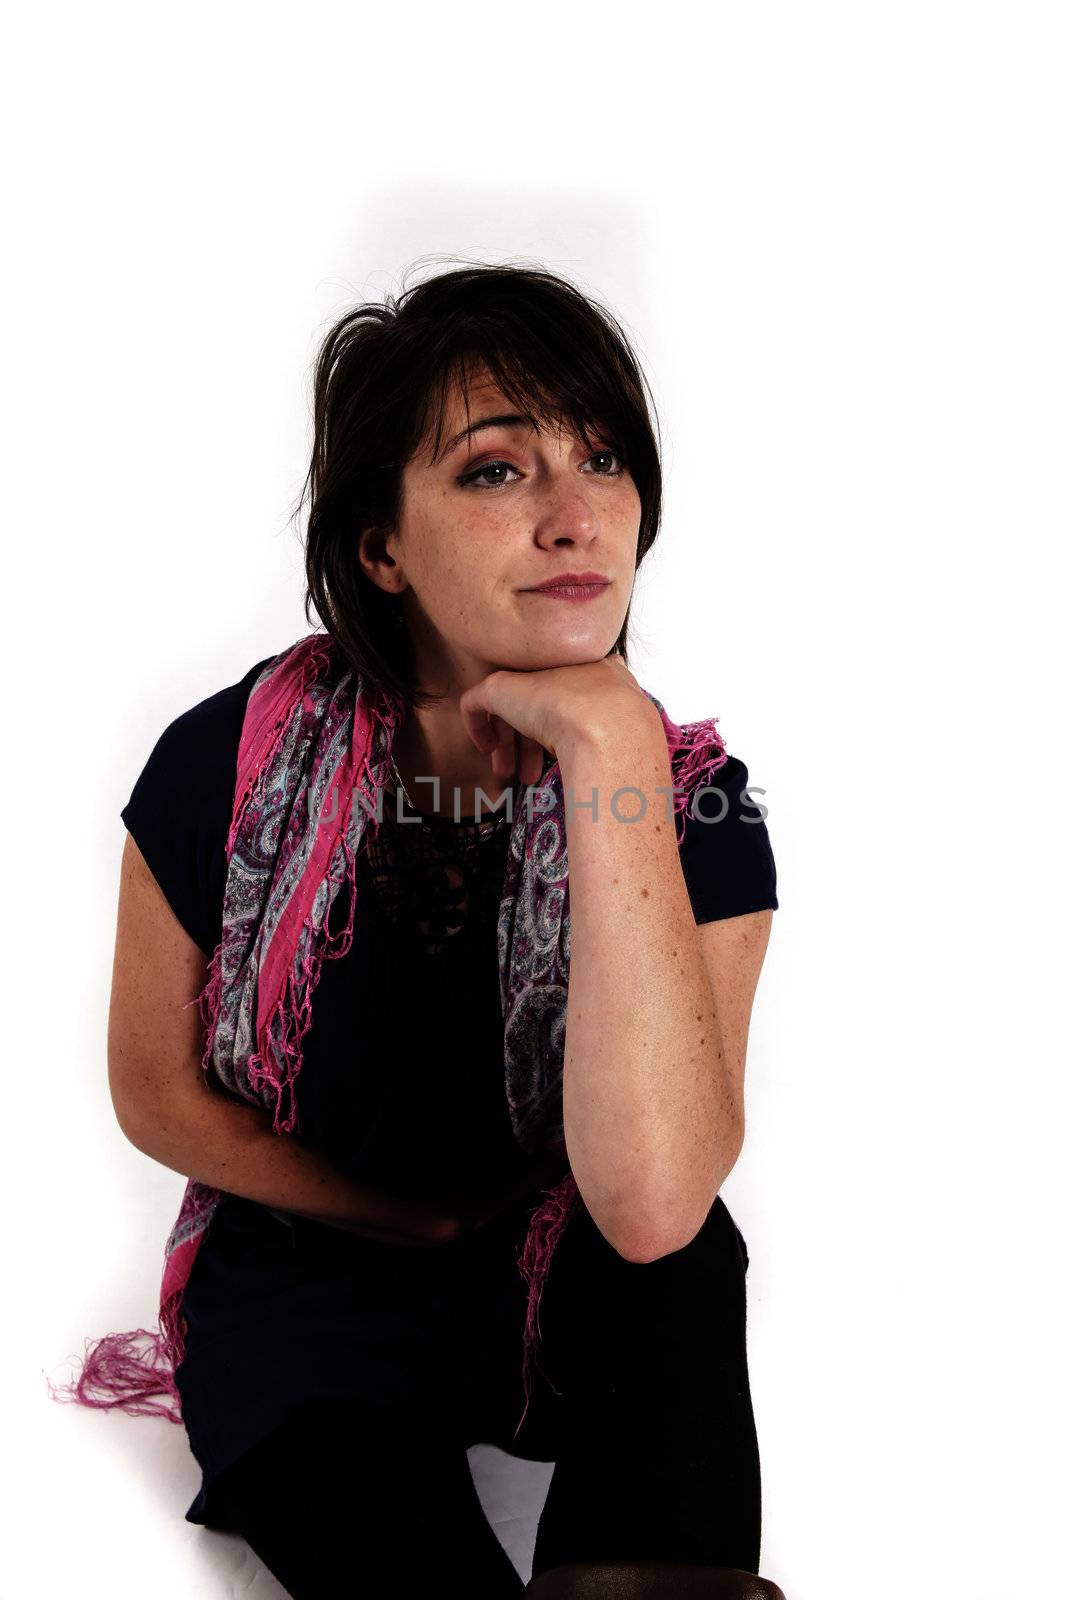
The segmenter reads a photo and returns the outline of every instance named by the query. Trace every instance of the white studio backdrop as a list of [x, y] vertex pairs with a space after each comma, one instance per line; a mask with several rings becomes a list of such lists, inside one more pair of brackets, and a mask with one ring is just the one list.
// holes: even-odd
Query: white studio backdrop
[[4, 1396], [7, 1531], [0, 1550], [1, 1597], [280, 1594], [240, 1541], [183, 1522], [199, 1477], [180, 1427], [51, 1403], [87, 1337], [154, 1322], [163, 1248], [185, 1183], [123, 1140], [107, 1094], [106, 1028], [125, 799], [165, 724], [304, 632], [300, 532], [287, 522], [308, 463], [310, 366], [318, 338], [341, 311], [462, 261], [535, 263], [566, 275], [620, 316], [647, 371], [663, 431], [664, 529], [639, 578], [631, 666], [679, 719], [711, 715], [764, 792], [781, 898], [755, 1008], [747, 1062], [747, 1145], [723, 1193], [749, 1244], [749, 1353], [763, 1473], [763, 1570], [792, 1600], [1063, 1593], [1059, 1140], [1064, 1108], [1060, 1006], [1063, 780], [1058, 565], [1064, 541], [1064, 21], [1056, 6], [902, 2], [894, 6], [430, 9], [392, 15], [338, 7], [40, 5], [11, 24], [3, 90], [8, 238], [3, 264], [6, 568], [8, 1012]]

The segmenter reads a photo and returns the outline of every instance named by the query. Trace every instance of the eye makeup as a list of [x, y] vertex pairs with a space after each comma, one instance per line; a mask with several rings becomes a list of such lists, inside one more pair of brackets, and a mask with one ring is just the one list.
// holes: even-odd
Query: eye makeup
[[[505, 482], [479, 485], [474, 481], [488, 472], [503, 469], [515, 472], [520, 471], [511, 463], [501, 459], [492, 459], [459, 476], [456, 481], [459, 486], [463, 488], [470, 486], [480, 489], [495, 489], [509, 486]], [[612, 478], [621, 476], [626, 470], [626, 458], [614, 446], [606, 445], [587, 459], [592, 460], [599, 456], [612, 456], [621, 464], [615, 471], [589, 474], [593, 476]]]

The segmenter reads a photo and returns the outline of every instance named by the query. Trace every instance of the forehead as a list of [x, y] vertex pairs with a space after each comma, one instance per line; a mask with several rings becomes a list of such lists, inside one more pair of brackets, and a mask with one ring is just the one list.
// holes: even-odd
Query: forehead
[[469, 398], [470, 420], [475, 421], [481, 416], [493, 413], [520, 409], [506, 396], [492, 376], [487, 373], [468, 378], [466, 400], [461, 379], [457, 375], [452, 378], [445, 393], [442, 411], [444, 434], [449, 437], [467, 422], [467, 402]]
[[[528, 423], [528, 429], [580, 436], [580, 427], [566, 415], [560, 398], [541, 393], [540, 386], [519, 384], [519, 395], [508, 395], [489, 371], [484, 368], [474, 372], [468, 370], [466, 393], [460, 373], [453, 375], [441, 394], [439, 402], [429, 420], [424, 445], [427, 462], [437, 443], [436, 461], [443, 458], [451, 447], [459, 449], [454, 443], [458, 435], [477, 424], [491, 419], [521, 417]], [[466, 441], [470, 449], [476, 448], [480, 437], [476, 432]], [[594, 422], [591, 427], [594, 432], [598, 429]]]

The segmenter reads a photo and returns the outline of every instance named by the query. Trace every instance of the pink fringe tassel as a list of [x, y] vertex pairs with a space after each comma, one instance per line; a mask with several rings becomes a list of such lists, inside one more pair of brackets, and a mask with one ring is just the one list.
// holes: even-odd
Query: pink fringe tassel
[[568, 1172], [558, 1185], [547, 1192], [542, 1204], [532, 1217], [519, 1261], [519, 1271], [529, 1287], [523, 1346], [522, 1378], [526, 1403], [512, 1438], [520, 1431], [530, 1405], [531, 1391], [531, 1360], [540, 1344], [540, 1299], [546, 1276], [558, 1241], [580, 1197], [573, 1174]]
[[671, 752], [673, 784], [683, 792], [675, 794], [674, 811], [682, 813], [682, 826], [678, 837], [680, 845], [684, 839], [688, 814], [687, 807], [702, 777], [709, 784], [714, 773], [729, 759], [717, 727], [718, 718], [714, 717], [679, 726], [674, 724], [661, 708]]

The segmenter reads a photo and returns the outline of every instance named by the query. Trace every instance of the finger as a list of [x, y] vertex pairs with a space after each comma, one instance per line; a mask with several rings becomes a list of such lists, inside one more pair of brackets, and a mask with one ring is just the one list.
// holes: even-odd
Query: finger
[[492, 733], [491, 720], [486, 703], [480, 692], [481, 684], [463, 692], [458, 701], [459, 712], [469, 737], [476, 748], [483, 753], [488, 753], [492, 746]]
[[486, 707], [478, 716], [476, 727], [478, 748], [485, 754], [491, 754], [499, 747], [503, 729], [505, 725], [499, 717]]
[[494, 776], [503, 780], [510, 778], [515, 772], [517, 767], [516, 750], [516, 732], [513, 726], [496, 717], [495, 721], [499, 728], [499, 740], [493, 750], [492, 763]]
[[499, 741], [499, 735], [492, 715], [486, 708], [475, 708], [465, 713], [465, 720], [468, 732], [477, 749], [484, 754], [492, 753]]
[[487, 688], [488, 678], [462, 692], [458, 702], [460, 713], [473, 744], [483, 754], [490, 754], [498, 741], [498, 733], [489, 702], [490, 694]]

